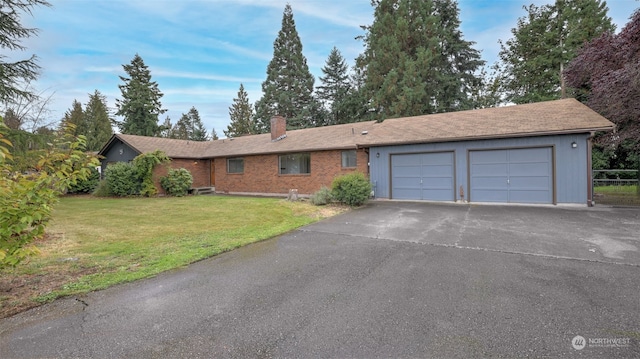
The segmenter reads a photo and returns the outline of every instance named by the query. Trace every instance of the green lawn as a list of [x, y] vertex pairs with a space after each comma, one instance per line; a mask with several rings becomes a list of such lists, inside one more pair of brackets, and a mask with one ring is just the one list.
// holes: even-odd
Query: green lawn
[[633, 195], [637, 194], [638, 186], [636, 185], [622, 185], [620, 186], [598, 186], [594, 187], [594, 192], [597, 193], [607, 194], [611, 193], [618, 194], [628, 194]]
[[637, 191], [639, 186], [635, 185], [624, 185], [622, 186], [600, 186], [594, 187], [594, 199], [596, 204], [630, 206], [640, 206], [640, 196]]
[[343, 209], [332, 207], [317, 207], [305, 202], [290, 202], [280, 199], [220, 196], [191, 196], [179, 198], [150, 198], [104, 199], [89, 197], [66, 197], [56, 206], [46, 239], [38, 243], [41, 254], [16, 268], [0, 270], [0, 317], [58, 297], [83, 293], [150, 276], [200, 260], [251, 243], [272, 237], [337, 213]]

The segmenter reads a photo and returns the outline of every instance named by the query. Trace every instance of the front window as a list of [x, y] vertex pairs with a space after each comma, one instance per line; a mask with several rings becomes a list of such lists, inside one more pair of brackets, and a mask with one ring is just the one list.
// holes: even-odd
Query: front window
[[242, 158], [231, 158], [227, 159], [227, 172], [230, 173], [243, 173], [244, 169], [244, 159]]
[[296, 154], [279, 155], [279, 174], [310, 174], [310, 153], [298, 153]]
[[342, 151], [342, 167], [345, 168], [355, 168], [356, 166], [356, 151], [354, 150], [351, 150], [347, 151]]

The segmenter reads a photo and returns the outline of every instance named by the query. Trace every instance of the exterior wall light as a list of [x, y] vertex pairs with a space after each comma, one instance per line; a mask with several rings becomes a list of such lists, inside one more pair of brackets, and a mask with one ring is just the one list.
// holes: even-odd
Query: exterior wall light
[[376, 154], [376, 158], [379, 158], [380, 157], [380, 153], [378, 151]]
[[577, 148], [577, 144], [575, 141], [571, 143], [571, 147], [573, 148]]

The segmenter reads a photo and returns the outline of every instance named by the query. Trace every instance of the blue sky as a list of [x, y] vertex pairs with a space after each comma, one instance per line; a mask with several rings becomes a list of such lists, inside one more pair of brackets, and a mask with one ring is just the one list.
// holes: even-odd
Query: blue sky
[[[229, 122], [228, 108], [237, 94], [240, 83], [244, 84], [252, 103], [261, 97], [261, 83], [266, 79], [266, 68], [273, 55], [273, 43], [280, 28], [286, 0], [51, 0], [52, 8], [37, 8], [32, 17], [24, 17], [23, 23], [40, 29], [40, 35], [23, 42], [29, 48], [24, 54], [14, 53], [13, 57], [27, 57], [34, 52], [40, 59], [42, 74], [35, 87], [46, 94], [53, 94], [50, 106], [52, 120], [60, 120], [75, 98], [86, 105], [88, 94], [97, 89], [107, 97], [108, 105], [115, 113], [115, 99], [120, 97], [119, 76], [125, 75], [122, 65], [129, 63], [137, 52], [144, 60], [164, 96], [161, 100], [168, 112], [160, 118], [161, 123], [167, 114], [174, 123], [193, 106], [197, 108], [205, 125], [210, 132], [213, 127], [221, 138]], [[310, 70], [316, 77], [316, 85], [330, 50], [336, 46], [351, 65], [364, 46], [354, 38], [364, 33], [359, 26], [373, 23], [373, 11], [369, 0], [289, 0]], [[543, 4], [547, 1], [517, 0], [459, 0], [461, 27], [465, 39], [476, 42], [475, 48], [482, 51], [483, 58], [490, 65], [496, 60], [499, 49], [498, 39], [507, 40], [518, 18], [526, 14], [521, 6], [532, 3]], [[612, 0], [607, 2], [610, 15], [620, 31], [640, 2], [634, 0]]]

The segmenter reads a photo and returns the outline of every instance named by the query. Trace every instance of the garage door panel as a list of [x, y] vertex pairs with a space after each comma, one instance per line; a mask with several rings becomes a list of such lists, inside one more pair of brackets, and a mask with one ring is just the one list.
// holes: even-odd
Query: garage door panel
[[424, 200], [441, 201], [452, 201], [452, 196], [450, 192], [448, 191], [443, 191], [443, 189], [427, 189], [422, 191], [422, 199]]
[[441, 176], [451, 177], [453, 173], [452, 165], [431, 165], [427, 166], [422, 166], [422, 177], [443, 177]]
[[503, 163], [507, 163], [507, 154], [502, 150], [492, 150], [488, 151], [476, 151], [471, 153], [471, 162], [475, 164], [486, 164]]
[[549, 146], [542, 148], [532, 148], [478, 151], [470, 151], [470, 197], [472, 201], [483, 202], [530, 203], [553, 203], [552, 150]]
[[449, 177], [433, 177], [429, 178], [423, 178], [423, 188], [443, 190], [450, 190], [452, 189], [451, 178]]
[[511, 190], [524, 190], [528, 189], [535, 190], [549, 190], [549, 177], [545, 176], [540, 176], [536, 177], [510, 177], [510, 186]]
[[496, 189], [479, 189], [481, 190], [474, 189], [473, 193], [473, 197], [474, 201], [481, 202], [497, 202], [506, 203], [508, 200], [508, 191], [503, 189], [504, 190]]
[[394, 166], [393, 171], [394, 169], [394, 175], [400, 177], [413, 177], [418, 178], [420, 177], [420, 173], [421, 167], [419, 166]]
[[508, 172], [508, 168], [507, 164], [484, 164], [480, 165], [472, 165], [472, 172], [479, 176], [487, 175], [489, 176], [502, 175], [506, 175]]
[[396, 199], [415, 199], [416, 193], [419, 193], [420, 189], [394, 188], [393, 197]]
[[452, 153], [448, 152], [442, 153], [434, 153], [422, 154], [423, 159], [426, 159], [426, 162], [423, 162], [424, 165], [441, 165], [450, 166], [452, 163]]
[[453, 152], [444, 152], [442, 153], [427, 153], [400, 155], [392, 155], [392, 198], [401, 199], [432, 200], [444, 200], [451, 201], [455, 199], [454, 182], [454, 169]]
[[420, 178], [414, 177], [415, 178], [403, 177], [398, 177], [393, 180], [395, 181], [394, 186], [398, 187], [399, 188], [421, 188], [420, 185]]
[[492, 190], [505, 189], [506, 191], [505, 185], [507, 184], [508, 178], [507, 176], [484, 176], [482, 177], [476, 177], [472, 178], [471, 184], [471, 188], [478, 190]]
[[511, 190], [509, 194], [510, 201], [514, 203], [549, 203], [548, 199], [547, 190], [542, 190], [537, 193], [535, 191], [529, 190], [525, 191]]
[[549, 148], [528, 148], [526, 149], [519, 149], [509, 150], [509, 162], [513, 163], [516, 162], [541, 162], [539, 161], [550, 162], [550, 153]]
[[532, 162], [530, 163], [511, 163], [509, 166], [509, 171], [508, 173], [512, 176], [525, 176], [541, 174], [547, 174], [548, 170], [549, 162]]

